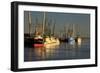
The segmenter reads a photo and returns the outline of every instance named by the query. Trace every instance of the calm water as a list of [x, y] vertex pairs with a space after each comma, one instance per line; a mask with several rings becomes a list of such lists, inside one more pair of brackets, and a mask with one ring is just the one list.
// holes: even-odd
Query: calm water
[[82, 40], [82, 42], [79, 46], [79, 44], [70, 45], [72, 44], [64, 43], [59, 43], [61, 44], [57, 46], [56, 44], [56, 46], [52, 45], [50, 47], [50, 45], [45, 47], [44, 49], [44, 47], [34, 48], [30, 47], [32, 48], [25, 47], [24, 50], [24, 61], [35, 61], [50, 60], [64, 60], [79, 59], [86, 59], [90, 58], [90, 41], [88, 40]]

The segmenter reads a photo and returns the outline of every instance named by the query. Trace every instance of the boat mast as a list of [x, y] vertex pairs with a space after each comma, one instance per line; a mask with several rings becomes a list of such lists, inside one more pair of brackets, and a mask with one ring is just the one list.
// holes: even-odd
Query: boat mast
[[36, 16], [36, 22], [34, 28], [34, 32], [36, 36], [37, 28], [38, 22], [38, 18]]
[[53, 35], [54, 37], [55, 29], [55, 21], [54, 19], [53, 31]]
[[46, 12], [44, 12], [43, 17], [43, 23], [42, 30], [43, 28], [42, 35], [43, 37], [44, 34], [44, 30], [45, 24], [46, 16]]
[[73, 37], [75, 37], [75, 24], [73, 24]]
[[32, 21], [31, 12], [29, 12], [29, 17], [28, 15], [29, 19], [29, 36], [31, 36], [31, 29]]
[[79, 30], [79, 25], [77, 23], [77, 37], [80, 35]]
[[[52, 34], [52, 26], [53, 25], [49, 26], [51, 28], [49, 28], [50, 30], [50, 37]], [[49, 20], [48, 25], [50, 25], [50, 23], [52, 24], [52, 20], [50, 18], [50, 21]]]
[[52, 33], [50, 32], [52, 32], [52, 28], [50, 24], [51, 22], [51, 20], [47, 22], [48, 34], [50, 37]]
[[65, 35], [65, 39], [67, 36], [67, 25], [64, 26], [64, 30], [65, 34], [64, 32]]

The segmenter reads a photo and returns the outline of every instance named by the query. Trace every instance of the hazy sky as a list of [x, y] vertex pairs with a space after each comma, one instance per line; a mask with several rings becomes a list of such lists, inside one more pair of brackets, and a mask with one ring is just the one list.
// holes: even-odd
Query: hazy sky
[[[75, 30], [76, 34], [77, 32], [82, 36], [84, 36], [89, 37], [90, 33], [90, 14], [86, 14], [72, 13], [64, 13], [50, 12], [46, 12], [46, 17], [47, 21], [51, 22], [51, 26], [55, 21], [55, 32], [57, 33], [62, 32], [63, 34], [65, 25], [66, 26], [67, 31], [70, 27], [71, 29], [73, 24], [75, 26]], [[32, 28], [33, 30], [31, 31], [34, 31], [34, 25], [36, 25], [36, 18], [38, 21], [38, 23], [42, 24], [43, 22], [43, 16], [44, 12], [41, 12], [31, 11], [32, 21]], [[30, 32], [28, 31], [29, 29], [29, 24], [28, 26], [29, 21], [28, 23], [28, 17], [29, 11], [24, 11], [24, 32], [26, 33]]]

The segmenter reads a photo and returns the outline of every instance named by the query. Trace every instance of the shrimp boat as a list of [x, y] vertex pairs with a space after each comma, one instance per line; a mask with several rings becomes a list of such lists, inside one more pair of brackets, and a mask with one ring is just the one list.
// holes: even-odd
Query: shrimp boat
[[59, 39], [54, 37], [55, 36], [50, 36], [46, 35], [44, 38], [44, 32], [46, 19], [45, 15], [45, 11], [44, 13], [43, 22], [42, 31], [42, 35], [40, 35], [40, 34], [34, 37], [34, 43], [32, 45], [35, 47], [42, 47], [54, 45], [59, 45], [60, 44]]
[[42, 36], [38, 36], [34, 38], [34, 41], [33, 46], [36, 47], [43, 47], [50, 46], [59, 45], [60, 44], [59, 39], [55, 38], [56, 37], [51, 37], [47, 36], [46, 38], [40, 37]]
[[76, 43], [81, 45], [82, 39], [81, 37], [77, 35], [76, 37], [75, 34], [75, 26], [74, 25], [76, 24], [73, 24], [73, 29], [68, 31], [68, 35], [67, 42], [70, 44], [75, 44]]
[[[68, 41], [66, 42], [72, 45], [75, 44], [75, 36], [74, 29], [74, 24], [73, 26], [72, 24], [73, 28], [71, 29], [72, 28], [68, 29], [66, 41]], [[69, 27], [68, 26], [68, 28], [69, 28]]]
[[37, 37], [34, 37], [34, 43], [32, 44], [34, 48], [35, 47], [43, 47], [44, 46], [44, 42], [43, 37], [39, 36], [35, 36]]
[[78, 36], [77, 36], [75, 40], [75, 42], [79, 45], [81, 45], [82, 41], [82, 38]]
[[82, 39], [79, 33], [79, 26], [77, 24], [77, 34], [75, 40], [78, 45], [81, 45], [82, 41]]

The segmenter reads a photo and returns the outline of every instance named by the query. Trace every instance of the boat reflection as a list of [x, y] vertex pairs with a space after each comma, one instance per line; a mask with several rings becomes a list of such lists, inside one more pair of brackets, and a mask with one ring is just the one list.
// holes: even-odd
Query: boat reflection
[[56, 45], [52, 44], [54, 45], [49, 44], [51, 45], [46, 45], [43, 47], [36, 47], [32, 48], [34, 49], [34, 52], [37, 57], [37, 59], [42, 60], [44, 60], [50, 58], [51, 55], [52, 57], [53, 53], [55, 53], [57, 48], [59, 48], [59, 45]]
[[75, 48], [80, 48], [82, 46], [82, 42], [76, 42], [78, 43], [72, 42], [68, 43], [68, 45], [74, 49]]
[[24, 60], [25, 62], [30, 61], [39, 61], [54, 60], [63, 60], [68, 59], [66, 60], [75, 59], [85, 59], [90, 58], [90, 51], [89, 47], [90, 43], [89, 45], [89, 40], [84, 40], [80, 43], [76, 43], [72, 45], [73, 44], [62, 42], [58, 45], [50, 44], [50, 45], [35, 47], [30, 47], [32, 48], [25, 47]]

